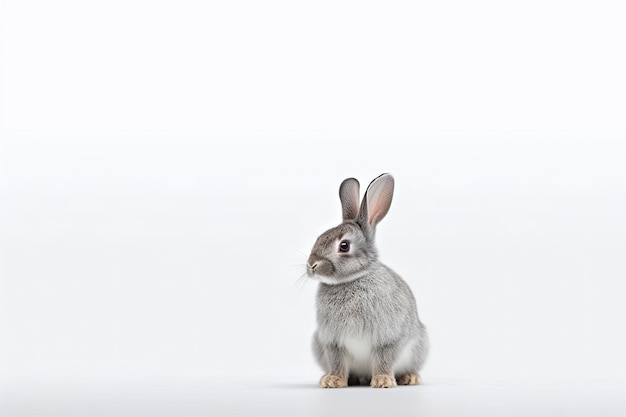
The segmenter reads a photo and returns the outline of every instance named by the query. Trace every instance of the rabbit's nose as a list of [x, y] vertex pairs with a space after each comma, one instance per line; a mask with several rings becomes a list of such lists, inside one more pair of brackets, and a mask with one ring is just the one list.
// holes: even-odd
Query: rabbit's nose
[[311, 271], [313, 271], [317, 268], [318, 264], [318, 257], [311, 255], [307, 261], [307, 267], [311, 269]]

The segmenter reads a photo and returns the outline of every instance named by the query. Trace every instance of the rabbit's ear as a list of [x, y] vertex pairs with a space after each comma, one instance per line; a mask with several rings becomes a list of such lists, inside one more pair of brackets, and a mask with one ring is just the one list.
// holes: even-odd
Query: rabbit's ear
[[339, 195], [341, 202], [342, 208], [343, 220], [353, 220], [357, 217], [359, 209], [359, 198], [360, 186], [358, 181], [354, 178], [346, 178], [341, 184], [339, 190]]
[[394, 178], [389, 174], [382, 174], [370, 183], [363, 198], [359, 212], [358, 219], [361, 224], [365, 227], [369, 227], [373, 231], [376, 225], [384, 218], [388, 211], [392, 202], [394, 187]]

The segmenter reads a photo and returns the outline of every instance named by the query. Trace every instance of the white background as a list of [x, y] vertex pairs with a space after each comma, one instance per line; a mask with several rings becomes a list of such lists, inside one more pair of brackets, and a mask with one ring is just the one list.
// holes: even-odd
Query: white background
[[[351, 412], [500, 415], [552, 413], [622, 415], [626, 410], [626, 337], [624, 332], [626, 271], [626, 12], [621, 2], [439, 2], [429, 5], [406, 2], [55, 2], [3, 1], [2, 6], [2, 131], [0, 150], [0, 409], [7, 415], [230, 415], [266, 413], [312, 415]], [[301, 279], [303, 264], [317, 235], [340, 221], [339, 182], [353, 175], [364, 185], [384, 171], [396, 177], [396, 196], [377, 236], [382, 260], [408, 280], [431, 336], [432, 352], [423, 372], [424, 386], [378, 392], [361, 387], [330, 392], [315, 387], [320, 374], [310, 353], [316, 282]]]

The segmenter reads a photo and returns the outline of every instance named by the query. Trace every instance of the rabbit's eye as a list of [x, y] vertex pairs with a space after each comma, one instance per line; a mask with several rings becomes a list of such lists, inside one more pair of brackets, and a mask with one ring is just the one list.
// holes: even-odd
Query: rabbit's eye
[[344, 240], [340, 242], [339, 247], [339, 251], [342, 252], [349, 252], [350, 248], [350, 242], [346, 240]]

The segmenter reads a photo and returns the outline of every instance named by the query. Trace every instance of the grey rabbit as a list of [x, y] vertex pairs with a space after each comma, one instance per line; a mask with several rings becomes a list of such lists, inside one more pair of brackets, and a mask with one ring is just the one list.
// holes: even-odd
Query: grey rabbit
[[419, 374], [428, 352], [428, 339], [425, 327], [419, 320], [415, 299], [409, 287], [401, 277], [379, 261], [375, 241], [375, 228], [388, 212], [392, 201], [395, 180], [388, 174], [381, 174], [370, 183], [359, 206], [359, 182], [351, 177], [342, 182], [339, 191], [344, 221], [338, 226], [328, 230], [318, 237], [307, 261], [307, 275], [320, 281], [317, 296], [317, 329], [313, 338], [313, 350], [317, 361], [326, 374], [319, 380], [322, 388], [334, 388], [368, 384], [376, 388], [394, 387], [398, 385], [416, 385], [421, 383]]

